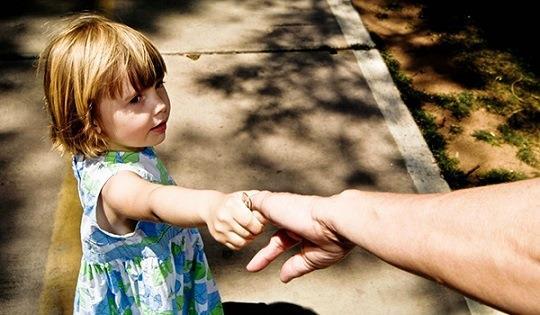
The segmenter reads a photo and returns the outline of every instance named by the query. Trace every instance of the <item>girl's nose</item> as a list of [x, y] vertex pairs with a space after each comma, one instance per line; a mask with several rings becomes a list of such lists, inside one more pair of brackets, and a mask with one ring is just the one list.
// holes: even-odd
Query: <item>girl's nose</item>
[[160, 98], [157, 99], [160, 100], [156, 103], [155, 110], [156, 114], [158, 114], [166, 111], [167, 107], [165, 101]]
[[167, 104], [168, 100], [166, 95], [160, 95], [157, 91], [153, 91], [152, 96], [152, 102], [154, 105], [154, 110], [155, 114], [158, 114], [166, 111], [167, 109]]

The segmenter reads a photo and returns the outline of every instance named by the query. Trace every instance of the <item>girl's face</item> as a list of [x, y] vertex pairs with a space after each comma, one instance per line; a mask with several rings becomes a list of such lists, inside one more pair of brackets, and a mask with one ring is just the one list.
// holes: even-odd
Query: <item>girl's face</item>
[[112, 98], [104, 97], [97, 103], [100, 120], [99, 128], [101, 133], [105, 134], [108, 138], [110, 143], [109, 150], [128, 151], [138, 150], [145, 147], [154, 146], [164, 141], [166, 133], [166, 125], [170, 111], [170, 101], [162, 80], [158, 82], [155, 85], [138, 92], [132, 86], [126, 77], [123, 87], [122, 96]]

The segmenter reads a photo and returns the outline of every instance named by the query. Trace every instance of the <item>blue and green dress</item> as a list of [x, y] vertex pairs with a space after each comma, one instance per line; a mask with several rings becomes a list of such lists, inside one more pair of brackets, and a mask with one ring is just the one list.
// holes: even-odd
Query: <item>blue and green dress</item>
[[78, 183], [78, 189], [83, 211], [81, 227], [82, 257], [74, 304], [74, 314], [222, 314], [223, 310], [218, 292], [207, 262], [201, 237], [196, 228], [181, 228], [162, 223], [138, 221], [134, 231], [125, 235], [115, 235], [100, 228], [96, 220], [96, 210], [101, 190], [106, 181], [118, 172], [124, 170], [132, 171], [148, 181], [173, 186], [174, 182], [152, 148], [146, 148], [139, 152], [109, 152], [96, 158], [88, 158], [78, 154], [73, 157], [73, 170]]

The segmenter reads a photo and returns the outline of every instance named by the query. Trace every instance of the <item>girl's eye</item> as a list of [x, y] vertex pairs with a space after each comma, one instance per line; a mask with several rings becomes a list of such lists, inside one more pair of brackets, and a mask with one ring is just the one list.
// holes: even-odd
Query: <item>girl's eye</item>
[[164, 87], [164, 83], [166, 83], [162, 80], [160, 80], [156, 82], [155, 87], [157, 89]]
[[140, 95], [138, 95], [136, 96], [129, 101], [130, 104], [136, 104], [141, 102], [142, 100], [142, 96]]

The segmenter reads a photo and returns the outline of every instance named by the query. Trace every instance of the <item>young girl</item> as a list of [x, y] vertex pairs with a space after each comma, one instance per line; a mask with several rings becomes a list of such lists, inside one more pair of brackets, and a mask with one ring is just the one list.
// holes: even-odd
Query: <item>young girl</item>
[[221, 314], [222, 308], [219, 295], [208, 266], [199, 232], [193, 227], [206, 224], [215, 239], [232, 249], [239, 249], [262, 231], [264, 219], [248, 208], [241, 192], [228, 194], [207, 190], [194, 190], [176, 186], [152, 147], [164, 141], [170, 109], [170, 104], [163, 80], [166, 69], [163, 58], [154, 46], [140, 33], [126, 26], [95, 15], [82, 15], [72, 20], [67, 27], [54, 37], [40, 56], [40, 67], [43, 71], [45, 96], [52, 123], [50, 130], [53, 144], [62, 151], [73, 155], [73, 170], [78, 182], [79, 195], [83, 208], [81, 231], [83, 254], [76, 292], [74, 310], [76, 314]]

